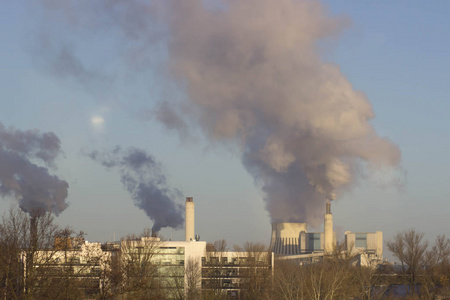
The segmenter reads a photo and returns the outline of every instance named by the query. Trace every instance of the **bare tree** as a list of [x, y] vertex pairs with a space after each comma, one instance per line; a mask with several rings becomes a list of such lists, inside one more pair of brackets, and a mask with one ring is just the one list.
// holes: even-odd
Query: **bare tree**
[[[22, 249], [25, 255], [25, 294], [35, 295], [40, 293], [42, 284], [41, 283], [46, 280], [46, 277], [41, 275], [48, 270], [49, 264], [48, 264], [53, 258], [54, 251], [50, 251], [53, 249], [55, 238], [60, 234], [61, 230], [54, 222], [53, 216], [48, 212], [36, 211], [32, 211], [29, 215], [25, 215], [25, 225], [28, 229], [23, 237], [24, 243]], [[38, 255], [38, 252], [44, 250], [48, 250], [45, 255]]]
[[428, 267], [433, 267], [435, 274], [440, 274], [439, 280], [441, 285], [449, 285], [450, 283], [450, 240], [444, 235], [437, 236], [434, 244], [431, 250], [427, 254], [427, 263]]
[[222, 239], [214, 242], [211, 249], [207, 250], [206, 256], [205, 267], [202, 266], [202, 277], [204, 278], [204, 282], [202, 284], [202, 298], [206, 300], [211, 299], [226, 299], [227, 296], [223, 289], [224, 277], [226, 277], [228, 260], [226, 263], [224, 255], [227, 251], [227, 244], [226, 240]]
[[355, 287], [356, 293], [360, 296], [357, 298], [361, 299], [374, 300], [383, 299], [383, 298], [388, 286], [382, 285], [383, 279], [380, 275], [379, 271], [375, 267], [371, 266], [368, 267], [364, 266], [358, 266], [354, 268], [353, 280], [356, 286]]
[[254, 243], [246, 242], [243, 247], [246, 262], [243, 263], [244, 267], [240, 269], [239, 276], [240, 274], [240, 282], [241, 294], [243, 299], [261, 299], [268, 298], [272, 285], [271, 254], [265, 245], [261, 243]]
[[346, 245], [345, 242], [341, 242], [343, 243], [336, 243], [331, 252], [331, 253], [325, 256], [326, 259], [336, 261], [343, 263], [353, 264], [356, 258], [358, 253], [355, 250], [354, 245], [352, 242], [346, 249]]
[[303, 266], [305, 274], [304, 275], [306, 286], [305, 284], [306, 295], [312, 299], [347, 299], [354, 296], [354, 282], [352, 281], [353, 267], [346, 261], [326, 259], [326, 258], [321, 262], [304, 266]]
[[355, 272], [356, 268], [352, 266], [347, 262], [343, 260], [326, 259], [315, 263], [303, 265], [299, 265], [294, 262], [284, 261], [277, 262], [275, 270], [273, 294], [273, 299], [284, 299], [288, 300], [301, 299], [331, 300], [332, 299], [349, 299], [358, 296], [356, 287], [355, 276]]
[[201, 293], [201, 265], [197, 260], [189, 259], [185, 262], [186, 264], [185, 270], [186, 274], [185, 282], [186, 286], [186, 300], [195, 300], [200, 299]]
[[100, 285], [98, 299], [111, 299], [115, 295], [122, 295], [124, 291], [123, 286], [124, 282], [121, 259], [120, 248], [116, 248], [112, 245], [106, 245], [104, 251], [107, 255], [100, 273], [99, 275], [100, 279]]
[[398, 233], [393, 240], [388, 242], [387, 246], [394, 256], [398, 258], [401, 262], [404, 275], [407, 277], [409, 286], [410, 293], [413, 294], [416, 292], [416, 285], [418, 282], [419, 273], [420, 275], [423, 271], [426, 263], [425, 256], [428, 246], [428, 242], [423, 240], [424, 234], [416, 232], [414, 229], [410, 229], [410, 230]]
[[337, 244], [331, 253], [322, 257], [318, 261], [306, 263], [300, 265], [298, 260], [276, 260], [273, 284], [273, 299], [284, 299], [288, 300], [299, 299], [348, 299], [358, 296], [356, 272], [359, 269], [353, 266], [355, 255], [345, 249], [344, 244]]
[[449, 279], [450, 277], [450, 239], [446, 238], [444, 234], [437, 236], [433, 245], [424, 255], [424, 269], [421, 278], [421, 289], [422, 297], [426, 295], [429, 299], [438, 295], [436, 294], [445, 294], [446, 297], [450, 296], [448, 292], [450, 285]]
[[218, 240], [214, 242], [214, 251], [216, 254], [217, 255], [222, 255], [220, 254], [227, 251], [227, 243], [225, 239], [221, 239], [223, 240]]
[[304, 273], [299, 265], [293, 263], [288, 261], [283, 261], [281, 260], [276, 262], [276, 267], [274, 273], [272, 299], [289, 300], [296, 300], [305, 299]]
[[28, 221], [25, 214], [20, 211], [21, 210], [10, 208], [8, 216], [4, 215], [0, 227], [0, 260], [2, 263], [0, 264], [1, 294], [3, 299], [17, 299], [22, 292], [24, 282], [24, 278], [23, 274], [24, 268], [22, 257], [22, 247], [27, 244], [26, 242], [26, 238], [28, 227]]
[[5, 264], [1, 264], [0, 269], [2, 295], [4, 299], [25, 298], [42, 298], [48, 286], [52, 290], [62, 289], [60, 285], [52, 283], [48, 276], [54, 269], [52, 264], [57, 250], [54, 248], [55, 238], [64, 234], [72, 234], [72, 230], [68, 228], [62, 229], [54, 223], [54, 218], [49, 212], [33, 211], [28, 214], [17, 208], [11, 208], [8, 215], [3, 216], [0, 226], [0, 255]]
[[119, 256], [120, 267], [119, 271], [121, 275], [116, 277], [121, 281], [114, 283], [119, 286], [115, 291], [128, 299], [164, 299], [158, 274], [158, 269], [153, 260], [155, 255], [159, 251], [160, 241], [156, 237], [152, 237], [147, 230], [139, 236], [130, 235], [123, 239], [122, 238]]
[[87, 277], [85, 278], [84, 274], [90, 274], [93, 266], [89, 263], [83, 263], [83, 259], [88, 259], [86, 255], [81, 255], [81, 248], [85, 247], [84, 240], [84, 233], [82, 232], [75, 234], [73, 230], [68, 228], [59, 231], [55, 237], [54, 244], [51, 248], [39, 249], [35, 254], [35, 272], [38, 279], [39, 290], [38, 294], [40, 298], [57, 299], [83, 299], [86, 292], [89, 294], [96, 292], [89, 290]]

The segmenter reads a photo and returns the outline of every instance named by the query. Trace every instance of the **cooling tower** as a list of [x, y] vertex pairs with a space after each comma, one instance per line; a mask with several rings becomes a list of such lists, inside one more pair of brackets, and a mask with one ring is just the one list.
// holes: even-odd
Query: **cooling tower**
[[272, 223], [272, 234], [270, 246], [272, 252], [276, 254], [285, 255], [295, 255], [301, 253], [300, 240], [300, 233], [307, 231], [307, 223]]
[[193, 199], [192, 197], [187, 197], [186, 199], [185, 212], [185, 235], [186, 241], [195, 241], [195, 208], [194, 204]]

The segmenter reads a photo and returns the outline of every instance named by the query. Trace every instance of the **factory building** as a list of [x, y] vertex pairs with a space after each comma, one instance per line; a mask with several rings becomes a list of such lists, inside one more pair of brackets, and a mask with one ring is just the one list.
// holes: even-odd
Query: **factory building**
[[307, 232], [307, 223], [272, 223], [272, 235], [270, 245], [271, 251], [278, 255], [297, 255], [313, 253], [331, 253], [336, 245], [336, 234], [333, 230], [333, 220], [331, 212], [331, 206], [329, 201], [326, 202], [326, 212], [324, 218], [324, 232]]
[[214, 299], [220, 295], [226, 294], [228, 297], [238, 299], [246, 287], [246, 285], [251, 279], [253, 285], [257, 284], [264, 288], [270, 286], [275, 261], [273, 253], [265, 251], [212, 251], [207, 251], [206, 257], [202, 257], [201, 286], [202, 294], [206, 295], [208, 299]]
[[358, 258], [358, 265], [369, 266], [375, 266], [383, 260], [383, 236], [381, 231], [373, 232], [359, 232], [353, 233], [349, 231], [345, 231], [345, 249], [349, 254]]
[[[307, 223], [272, 223], [272, 236], [270, 246], [272, 252], [278, 255], [294, 255], [318, 252], [325, 252], [325, 236], [324, 232], [307, 232]], [[332, 240], [330, 248], [332, 249], [336, 243], [336, 236], [335, 232], [332, 232]]]
[[[302, 264], [316, 262], [333, 253], [337, 245], [336, 233], [333, 229], [333, 216], [331, 212], [331, 202], [326, 200], [326, 208], [324, 218], [324, 232], [307, 232], [307, 223], [273, 223], [270, 247], [271, 251], [276, 255], [277, 259], [284, 260], [293, 260]], [[361, 232], [355, 233], [348, 231], [345, 234], [344, 247], [345, 255], [355, 256], [355, 265], [372, 266], [382, 262], [383, 258], [383, 247], [382, 232], [378, 231], [374, 233]]]

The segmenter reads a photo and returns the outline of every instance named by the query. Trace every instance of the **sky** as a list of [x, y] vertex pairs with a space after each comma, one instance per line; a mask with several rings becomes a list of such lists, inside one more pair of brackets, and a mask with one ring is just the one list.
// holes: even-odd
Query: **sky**
[[[245, 51], [253, 44], [244, 37], [255, 36], [254, 44], [263, 43], [265, 33], [276, 54], [284, 54], [275, 61], [280, 64], [303, 64], [304, 60], [297, 61], [296, 51], [317, 60], [317, 66], [331, 66], [330, 76], [336, 73], [343, 78], [343, 93], [360, 105], [369, 130], [377, 133], [370, 140], [379, 140], [382, 145], [369, 143], [361, 152], [347, 150], [343, 170], [329, 167], [345, 179], [327, 180], [338, 194], [332, 204], [335, 229], [342, 240], [344, 231], [369, 232], [382, 230], [386, 242], [398, 232], [412, 228], [424, 233], [430, 241], [438, 234], [446, 234], [450, 226], [449, 183], [450, 124], [446, 118], [450, 109], [448, 77], [450, 66], [450, 4], [446, 1], [337, 1], [312, 1], [321, 11], [311, 10], [295, 19], [272, 19], [278, 9], [272, 5], [265, 7], [266, 18], [254, 18], [251, 5], [232, 9], [219, 1], [207, 1], [203, 10], [187, 4], [163, 7], [162, 12], [132, 10], [147, 1], [135, 1], [136, 7], [115, 10], [105, 5], [60, 5], [54, 1], [7, 1], [0, 6], [0, 124], [22, 131], [36, 129], [41, 133], [52, 132], [59, 138], [61, 152], [53, 161], [57, 168], [49, 167], [49, 173], [68, 183], [67, 207], [55, 217], [58, 224], [85, 231], [89, 241], [110, 241], [154, 226], [155, 211], [138, 201], [136, 181], [150, 182], [167, 196], [175, 215], [181, 213], [185, 197], [193, 197], [196, 205], [196, 233], [209, 242], [225, 238], [229, 245], [242, 244], [246, 241], [270, 243], [271, 221], [282, 218], [310, 221], [310, 231], [322, 230], [321, 217], [329, 185], [321, 183], [322, 176], [310, 170], [304, 140], [289, 142], [283, 131], [285, 119], [274, 121], [274, 143], [267, 142], [257, 159], [253, 154], [261, 136], [253, 132], [265, 126], [267, 121], [255, 121], [256, 126], [238, 123], [239, 130], [229, 126], [236, 120], [233, 115], [225, 115], [223, 125], [221, 110], [228, 110], [228, 106], [215, 105], [228, 97], [242, 97], [237, 105], [253, 112], [252, 96], [267, 99], [268, 112], [278, 110], [270, 104], [271, 95], [265, 89], [271, 82], [260, 85], [267, 77], [246, 81], [251, 75], [238, 68], [227, 70], [227, 63], [209, 65], [204, 59], [210, 36], [218, 35], [218, 49], [229, 49], [220, 37], [237, 38], [243, 45], [235, 51]], [[283, 191], [275, 195], [271, 183], [279, 183], [283, 178], [293, 182], [293, 191], [305, 189], [311, 197], [304, 206], [295, 206], [281, 200], [265, 202], [268, 195], [292, 197], [291, 193]], [[315, 52], [311, 54], [302, 40], [289, 46], [290, 38], [275, 40], [276, 30], [294, 35], [299, 32], [312, 39]], [[289, 73], [285, 67], [279, 76], [286, 76], [285, 86], [288, 91], [309, 81], [302, 72]], [[147, 169], [137, 172], [128, 159], [136, 148], [146, 152]], [[178, 224], [176, 228], [162, 228], [161, 235], [175, 240], [184, 238], [184, 228]], [[370, 172], [370, 163], [378, 159], [377, 153], [388, 160], [381, 163], [392, 171]], [[0, 205], [0, 212], [5, 213], [17, 200], [3, 195]], [[248, 119], [268, 120], [271, 113], [258, 111]], [[288, 169], [293, 161], [302, 161], [300, 174]], [[232, 15], [240, 30], [227, 23], [227, 14]], [[368, 164], [352, 163], [355, 152]], [[219, 25], [205, 26], [216, 13]], [[43, 166], [49, 162], [30, 157], [30, 162]], [[316, 189], [302, 185], [305, 175]], [[242, 84], [256, 90], [248, 95]], [[225, 83], [215, 84], [216, 79], [224, 79]], [[292, 1], [279, 1], [288, 7]], [[344, 134], [356, 128], [349, 125]], [[297, 174], [302, 181], [296, 186]], [[262, 0], [261, 7], [271, 2]], [[280, 99], [292, 100], [281, 94]], [[285, 145], [280, 149], [270, 145]]]

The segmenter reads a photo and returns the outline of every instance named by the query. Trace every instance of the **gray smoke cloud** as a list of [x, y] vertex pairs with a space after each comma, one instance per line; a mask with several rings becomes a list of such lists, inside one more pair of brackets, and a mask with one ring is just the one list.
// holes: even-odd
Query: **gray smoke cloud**
[[[336, 65], [323, 61], [318, 50], [318, 42], [336, 37], [349, 22], [346, 18], [330, 16], [326, 9], [319, 1], [305, 0], [281, 0], [211, 1], [191, 0], [183, 1], [167, 0], [142, 2], [143, 1], [96, 1], [95, 8], [87, 2], [84, 10], [80, 10], [79, 1], [43, 1], [48, 6], [75, 19], [74, 14], [100, 16], [88, 22], [90, 27], [104, 28], [109, 23], [120, 42], [129, 46], [123, 59], [134, 70], [137, 65], [128, 59], [130, 53], [135, 55], [134, 61], [142, 61], [155, 54], [155, 44], [164, 43], [167, 59], [163, 61], [172, 79], [180, 84], [188, 96], [186, 102], [168, 98], [154, 110], [158, 120], [175, 130], [185, 131], [185, 117], [195, 121], [209, 140], [234, 143], [241, 151], [243, 164], [264, 192], [268, 210], [273, 221], [307, 221], [316, 226], [320, 220], [324, 201], [351, 186], [363, 170], [399, 167], [401, 155], [399, 148], [386, 138], [378, 136], [370, 122], [374, 117], [372, 106], [364, 94], [355, 90]], [[183, 115], [179, 113], [184, 107], [190, 107]]]
[[177, 228], [183, 225], [184, 219], [183, 205], [177, 203], [175, 199], [181, 199], [182, 195], [179, 191], [168, 188], [166, 177], [164, 176], [161, 164], [156, 161], [153, 156], [140, 149], [132, 148], [123, 151], [121, 147], [116, 147], [112, 152], [104, 152], [94, 151], [86, 154], [92, 159], [109, 169], [114, 168], [119, 169], [121, 181], [133, 199], [136, 206], [143, 210], [154, 223], [151, 230], [158, 231], [164, 227], [170, 227]]
[[[58, 156], [62, 151], [59, 138], [53, 132], [41, 133], [37, 130], [31, 130], [23, 131], [12, 128], [7, 128], [0, 122], [0, 195], [3, 197], [11, 197], [17, 200], [21, 209], [27, 213], [44, 212], [51, 212], [58, 215], [68, 207], [66, 200], [68, 193], [68, 183], [49, 173], [48, 168], [56, 168], [55, 161]], [[37, 164], [44, 163], [45, 167]]]
[[59, 44], [53, 41], [50, 37], [45, 34], [34, 37], [39, 40], [33, 50], [35, 53], [34, 60], [34, 64], [44, 71], [53, 75], [61, 79], [66, 79], [75, 83], [81, 86], [91, 94], [98, 95], [104, 94], [114, 85], [114, 76], [108, 76], [99, 71], [88, 69], [76, 55], [70, 46], [64, 43]]

